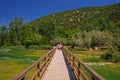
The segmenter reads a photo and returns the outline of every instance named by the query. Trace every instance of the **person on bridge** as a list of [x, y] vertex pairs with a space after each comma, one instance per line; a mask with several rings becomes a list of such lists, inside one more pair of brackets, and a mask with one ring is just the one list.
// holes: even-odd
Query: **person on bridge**
[[57, 44], [57, 49], [60, 50], [62, 49], [62, 44], [60, 43], [61, 44]]

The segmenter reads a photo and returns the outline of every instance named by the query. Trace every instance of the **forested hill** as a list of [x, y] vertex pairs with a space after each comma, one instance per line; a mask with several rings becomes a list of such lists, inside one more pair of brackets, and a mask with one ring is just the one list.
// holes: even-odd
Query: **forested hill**
[[[55, 27], [63, 27], [63, 28], [71, 30], [82, 29], [87, 26], [93, 26], [95, 30], [97, 26], [97, 30], [103, 30], [108, 27], [110, 26], [108, 26], [112, 20], [112, 22], [116, 22], [120, 20], [120, 4], [113, 4], [115, 5], [111, 5], [103, 7], [91, 7], [79, 9], [67, 11], [59, 13], [52, 14], [41, 18], [35, 20], [29, 23], [31, 25], [41, 26], [42, 24], [46, 24], [46, 25], [51, 23], [55, 25], [57, 26]], [[105, 28], [102, 28], [103, 27]]]
[[[30, 26], [34, 28], [39, 28], [39, 34], [45, 37], [50, 39], [47, 39], [52, 42], [52, 41], [54, 42], [58, 41], [59, 42], [58, 40], [62, 41], [66, 43], [65, 38], [70, 39], [76, 34], [84, 31], [88, 32], [95, 31], [99, 31], [101, 32], [106, 31], [114, 33], [114, 35], [118, 37], [120, 33], [120, 2], [119, 4], [115, 4], [101, 7], [94, 7], [82, 8], [74, 10], [67, 11], [59, 13], [56, 13], [45, 16], [41, 18], [39, 18], [29, 23], [29, 27]], [[67, 41], [68, 43], [68, 40]]]
[[120, 2], [119, 4], [109, 5], [110, 6], [96, 7], [92, 7], [84, 8], [73, 10], [57, 13], [51, 14], [43, 17], [22, 25], [22, 19], [16, 18], [10, 22], [9, 28], [6, 28], [5, 25], [2, 26], [0, 30], [0, 46], [7, 45], [22, 45], [20, 44], [27, 46], [27, 47], [31, 45], [40, 45], [49, 44], [54, 45], [61, 42], [62, 43], [66, 45], [78, 46], [82, 48], [82, 47], [101, 46], [106, 46], [111, 45], [116, 47], [120, 49]]

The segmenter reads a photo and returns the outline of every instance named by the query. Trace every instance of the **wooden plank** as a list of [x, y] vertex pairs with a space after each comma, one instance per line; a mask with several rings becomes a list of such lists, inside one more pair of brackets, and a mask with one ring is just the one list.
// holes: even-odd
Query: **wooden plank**
[[[38, 64], [40, 64], [43, 63], [45, 58], [47, 57], [47, 56], [49, 57], [50, 56], [50, 57], [55, 54], [53, 54], [55, 52], [56, 48], [54, 48], [43, 56], [43, 57], [40, 58], [40, 59], [31, 65], [30, 67], [27, 68], [26, 70], [12, 80], [25, 80], [25, 77], [26, 77], [27, 73], [29, 73], [35, 67], [38, 66]], [[34, 76], [37, 76], [35, 75], [36, 73], [33, 75], [33, 78], [34, 78]], [[48, 55], [50, 55], [48, 56]], [[48, 63], [49, 63], [49, 62]]]
[[66, 65], [65, 60], [63, 54], [61, 50], [56, 50], [56, 52], [50, 64], [44, 74], [40, 80], [70, 80], [68, 69]]
[[[91, 75], [92, 78], [92, 80], [106, 80], [94, 71], [90, 67], [83, 63], [81, 60], [78, 59], [78, 58], [67, 49], [66, 47], [63, 47], [63, 50], [64, 50], [65, 54], [66, 54], [67, 58], [71, 58], [71, 57], [74, 57], [76, 61], [74, 62], [74, 59], [70, 59], [70, 62], [69, 59], [68, 59], [69, 62], [70, 63], [72, 62], [73, 65], [70, 64], [71, 68], [73, 68], [76, 67], [78, 69], [78, 72], [76, 71], [76, 69], [74, 69], [74, 73], [77, 79], [80, 79], [78, 78], [79, 76], [78, 77], [76, 75], [77, 75], [77, 73], [79, 73], [82, 74], [82, 76], [85, 78], [85, 80], [89, 80], [89, 78], [87, 76], [81, 69], [80, 72], [79, 72], [80, 67], [79, 66], [77, 67], [75, 66], [75, 62], [79, 63], [79, 65], [80, 65], [85, 68], [84, 69], [86, 69], [89, 73]], [[68, 54], [70, 54], [68, 55]], [[69, 56], [70, 55], [70, 56]]]

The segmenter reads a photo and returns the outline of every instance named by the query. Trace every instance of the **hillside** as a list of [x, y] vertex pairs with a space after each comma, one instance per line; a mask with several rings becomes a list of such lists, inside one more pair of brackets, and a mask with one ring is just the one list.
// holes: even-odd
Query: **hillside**
[[[45, 16], [41, 18], [39, 18], [27, 24], [30, 26], [36, 29], [36, 28], [39, 29], [38, 31], [40, 34], [41, 35], [45, 37], [45, 39], [48, 39], [48, 43], [52, 39], [54, 43], [57, 40], [58, 40], [58, 42], [62, 41], [64, 44], [65, 39], [63, 38], [70, 39], [71, 39], [72, 36], [77, 34], [77, 33], [85, 31], [89, 32], [94, 31], [98, 31], [102, 32], [107, 31], [111, 33], [113, 35], [118, 39], [120, 38], [118, 38], [120, 31], [120, 2], [119, 4], [115, 4], [101, 7], [92, 7], [84, 8], [73, 10], [63, 12], [59, 13], [56, 13]], [[57, 36], [57, 39], [56, 38]]]
[[[107, 22], [109, 21], [116, 22], [120, 20], [120, 11], [119, 7], [120, 9], [120, 4], [114, 4], [116, 5], [112, 5], [103, 7], [95, 7], [83, 8], [69, 11], [61, 12], [62, 13], [57, 13], [45, 16], [46, 17], [39, 18], [29, 23], [30, 25], [39, 26], [43, 24], [43, 23], [47, 23], [46, 24], [50, 22], [54, 24], [55, 24], [55, 26], [65, 27], [63, 28], [67, 29], [74, 30], [77, 28], [81, 29], [83, 27], [90, 24], [93, 24], [94, 21], [98, 21], [103, 19], [104, 20]], [[108, 22], [107, 24], [109, 24]]]
[[101, 46], [108, 46], [108, 44], [116, 47], [116, 45], [119, 50], [120, 48], [120, 2], [119, 4], [115, 4], [101, 7], [92, 7], [82, 8], [74, 10], [67, 11], [58, 13], [51, 14], [35, 20], [23, 25], [21, 25], [22, 23], [22, 19], [16, 18], [12, 21], [11, 22], [9, 27], [7, 31], [6, 29], [7, 28], [3, 25], [0, 30], [1, 30], [1, 36], [0, 46], [7, 45], [21, 45], [21, 44], [26, 46], [35, 45], [42, 45], [49, 44], [54, 45], [58, 43], [62, 43], [66, 45], [70, 45], [73, 46], [75, 45], [81, 47]]

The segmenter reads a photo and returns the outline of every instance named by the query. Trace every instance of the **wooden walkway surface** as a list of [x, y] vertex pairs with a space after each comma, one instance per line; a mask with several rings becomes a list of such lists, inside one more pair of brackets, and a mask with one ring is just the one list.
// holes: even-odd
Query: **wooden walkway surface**
[[73, 75], [72, 71], [68, 65], [68, 62], [67, 64], [63, 54], [62, 50], [56, 50], [55, 54], [47, 69], [44, 74], [42, 78], [40, 79], [43, 80], [75, 80]]

